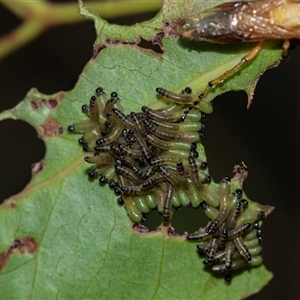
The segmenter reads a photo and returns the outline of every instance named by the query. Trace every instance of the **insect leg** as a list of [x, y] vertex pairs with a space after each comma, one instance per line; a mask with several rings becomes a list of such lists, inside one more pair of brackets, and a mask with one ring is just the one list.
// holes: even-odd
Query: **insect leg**
[[290, 44], [290, 40], [284, 40], [283, 47], [283, 52], [282, 56], [285, 58], [288, 58], [289, 56], [288, 49], [289, 51]]
[[209, 90], [209, 89], [228, 78], [230, 76], [238, 71], [244, 64], [253, 59], [258, 55], [262, 48], [266, 40], [262, 40], [247, 54], [243, 57], [239, 63], [229, 70], [224, 73], [224, 74], [209, 82], [207, 86], [201, 94], [199, 94], [198, 99], [201, 100], [205, 97]]

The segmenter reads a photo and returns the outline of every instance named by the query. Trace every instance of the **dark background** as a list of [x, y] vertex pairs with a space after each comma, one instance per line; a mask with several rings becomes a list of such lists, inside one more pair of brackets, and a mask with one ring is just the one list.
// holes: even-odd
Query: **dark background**
[[[248, 165], [250, 173], [243, 187], [249, 198], [262, 204], [269, 204], [275, 206], [275, 210], [264, 223], [264, 264], [275, 274], [272, 282], [259, 293], [249, 298], [253, 300], [260, 299], [300, 299], [299, 274], [299, 238], [297, 234], [300, 218], [299, 191], [299, 159], [298, 155], [300, 140], [300, 107], [299, 103], [300, 87], [300, 48], [291, 52], [291, 60], [282, 62], [276, 69], [268, 70], [259, 81], [251, 108], [246, 110], [247, 96], [242, 92], [226, 94], [214, 99], [214, 113], [207, 121], [206, 137], [203, 141], [206, 149], [210, 171], [215, 181], [220, 181], [226, 174], [230, 175], [234, 165], [243, 161]], [[91, 21], [80, 24], [52, 29], [37, 39], [0, 62], [0, 111], [11, 108], [21, 101], [32, 86], [44, 93], [49, 94], [62, 90], [67, 91], [73, 88], [83, 68], [92, 55], [92, 47], [95, 37], [94, 27]], [[1, 146], [0, 151], [1, 158], [0, 171], [0, 201], [21, 191], [31, 178], [31, 164], [44, 158], [45, 148], [43, 142], [37, 138], [36, 132], [30, 125], [21, 121], [5, 120], [0, 123]], [[1, 35], [8, 32], [21, 22], [0, 5]], [[150, 19], [155, 13], [109, 21], [120, 24], [132, 24]], [[197, 229], [194, 224], [185, 223], [181, 212], [180, 216], [175, 212], [173, 225], [180, 231], [184, 221], [184, 229], [191, 232]], [[197, 222], [197, 210], [192, 210], [195, 216]]]

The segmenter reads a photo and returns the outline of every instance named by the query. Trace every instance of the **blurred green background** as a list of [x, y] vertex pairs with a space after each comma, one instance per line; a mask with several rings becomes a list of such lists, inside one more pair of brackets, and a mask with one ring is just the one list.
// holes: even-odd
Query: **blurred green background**
[[[260, 293], [249, 298], [253, 300], [262, 299], [300, 299], [300, 286], [298, 286], [300, 241], [297, 230], [300, 225], [299, 185], [300, 161], [299, 157], [300, 141], [300, 48], [291, 51], [291, 60], [282, 62], [276, 69], [268, 70], [259, 81], [256, 89], [253, 103], [249, 110], [246, 109], [247, 98], [244, 92], [228, 93], [216, 98], [214, 102], [214, 114], [207, 119], [204, 142], [206, 149], [210, 172], [215, 181], [219, 181], [226, 175], [230, 175], [234, 165], [244, 161], [249, 168], [249, 175], [243, 187], [249, 198], [260, 203], [275, 206], [275, 210], [264, 223], [264, 260], [266, 267], [274, 273], [274, 279]], [[20, 102], [32, 86], [44, 93], [49, 94], [62, 90], [67, 91], [73, 88], [83, 68], [92, 55], [92, 47], [95, 37], [93, 22], [89, 21], [81, 24], [65, 26], [49, 30], [36, 40], [27, 45], [0, 62], [0, 111], [11, 108]], [[29, 124], [21, 121], [8, 120], [0, 122], [1, 145], [0, 150], [1, 159], [0, 168], [0, 202], [21, 191], [31, 178], [31, 165], [43, 158], [45, 151], [44, 143], [39, 140], [35, 131]], [[190, 208], [174, 213], [173, 226], [181, 233], [185, 230], [191, 232], [196, 230], [200, 226], [199, 211]], [[17, 26], [21, 21], [0, 5], [1, 36]], [[137, 16], [131, 16], [108, 21], [113, 23], [130, 25], [152, 18], [156, 13], [151, 13]], [[153, 223], [146, 223], [154, 229], [162, 219], [154, 211], [149, 218]]]

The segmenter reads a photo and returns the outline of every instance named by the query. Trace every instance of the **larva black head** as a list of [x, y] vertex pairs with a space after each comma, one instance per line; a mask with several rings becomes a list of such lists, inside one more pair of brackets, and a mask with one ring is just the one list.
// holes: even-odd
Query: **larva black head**
[[127, 129], [124, 128], [122, 131], [122, 137], [125, 137], [127, 134]]
[[229, 283], [227, 284], [231, 283], [232, 278], [232, 274], [230, 273], [226, 273], [225, 275], [225, 279], [224, 277], [226, 283]]
[[202, 182], [204, 184], [210, 183], [211, 181], [211, 176], [210, 175], [206, 175], [206, 176]]
[[191, 94], [192, 93], [192, 89], [190, 87], [186, 87], [184, 90], [186, 94]]
[[82, 147], [82, 148], [85, 152], [89, 152], [90, 150], [87, 144], [84, 144]]
[[96, 145], [101, 146], [102, 144], [102, 138], [96, 140]]
[[255, 230], [259, 228], [260, 228], [259, 223], [257, 221], [253, 223], [253, 229], [255, 229]]
[[114, 191], [116, 195], [120, 195], [121, 193], [121, 189], [119, 187], [115, 187], [114, 190]]
[[190, 151], [192, 151], [196, 150], [197, 145], [194, 141], [192, 144], [191, 142], [191, 146]]
[[87, 144], [83, 137], [81, 137], [78, 141], [80, 145], [86, 145]]
[[201, 139], [205, 137], [205, 133], [201, 131], [198, 132]]
[[198, 152], [194, 150], [194, 151], [191, 152], [191, 153], [194, 158], [198, 158], [199, 157], [199, 153]]
[[248, 207], [248, 201], [246, 199], [242, 199], [240, 202], [242, 207], [245, 209]]
[[225, 268], [226, 270], [230, 270], [230, 269], [232, 265], [232, 261], [230, 261], [225, 264]]
[[74, 125], [69, 125], [68, 128], [69, 133], [70, 132], [74, 132], [75, 130]]
[[259, 228], [257, 229], [256, 230], [257, 236], [262, 236], [263, 232], [264, 231], [260, 228]]
[[205, 170], [206, 169], [208, 165], [207, 166], [207, 162], [203, 161], [202, 161], [200, 165], [200, 169], [203, 170]]
[[223, 183], [230, 183], [231, 182], [231, 178], [229, 176], [225, 176], [222, 180]]
[[99, 96], [105, 93], [104, 92], [104, 91], [102, 87], [98, 87], [95, 91], [96, 95]]
[[207, 119], [207, 114], [206, 114], [202, 112], [201, 113], [201, 120], [203, 120], [203, 121]]
[[85, 105], [82, 106], [81, 109], [83, 113], [87, 113], [89, 110], [89, 106], [85, 104]]
[[262, 211], [261, 210], [258, 214], [259, 221], [260, 220], [266, 219], [265, 218], [265, 213]]
[[180, 92], [183, 94], [191, 94], [192, 93], [192, 89], [189, 87], [185, 87], [185, 89]]
[[179, 167], [180, 169], [184, 169], [183, 164], [181, 160], [177, 160], [176, 164], [178, 168]]
[[207, 258], [208, 259], [203, 260], [203, 264], [207, 265], [211, 265], [212, 263], [212, 261], [211, 260]]
[[242, 199], [241, 198], [243, 194], [243, 191], [240, 189], [236, 189], [234, 193], [234, 194], [238, 199]]
[[117, 98], [118, 96], [117, 92], [112, 92], [111, 94], [111, 98]]
[[88, 172], [88, 177], [92, 179], [96, 177], [97, 177], [97, 172], [94, 170], [92, 170]]
[[110, 180], [109, 183], [109, 187], [112, 189], [116, 188], [118, 185], [114, 180]]
[[108, 179], [104, 176], [100, 176], [99, 178], [99, 182], [100, 184], [104, 184], [108, 183]]
[[124, 205], [124, 201], [122, 197], [120, 197], [117, 199], [117, 203], [121, 206]]
[[202, 201], [201, 203], [200, 201], [200, 206], [203, 211], [205, 211], [208, 207], [208, 203], [206, 201]]

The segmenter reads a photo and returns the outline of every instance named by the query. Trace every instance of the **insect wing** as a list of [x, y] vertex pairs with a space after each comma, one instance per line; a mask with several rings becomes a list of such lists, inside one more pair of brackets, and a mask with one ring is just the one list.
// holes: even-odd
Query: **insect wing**
[[217, 6], [212, 8], [196, 14], [188, 18], [183, 19], [179, 24], [179, 30], [182, 36], [183, 37], [213, 43], [224, 43], [231, 42], [235, 41], [231, 27], [230, 27], [232, 15], [233, 15], [236, 9], [234, 3], [226, 3], [223, 8], [223, 5]]
[[269, 39], [288, 39], [300, 37], [300, 24], [299, 20], [300, 10], [300, 1], [294, 1], [280, 0], [272, 1], [259, 1], [231, 2], [225, 3], [194, 15], [190, 18], [186, 18], [179, 23], [179, 30], [183, 37], [197, 40], [206, 41], [212, 43], [224, 43], [250, 41], [257, 41]]

